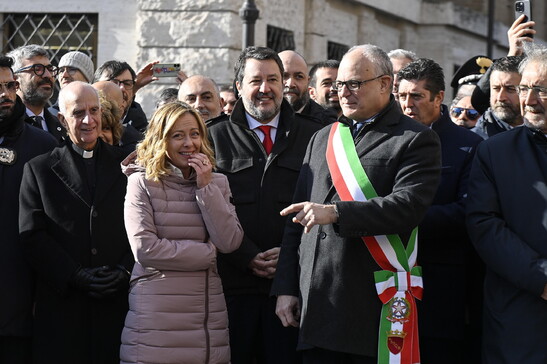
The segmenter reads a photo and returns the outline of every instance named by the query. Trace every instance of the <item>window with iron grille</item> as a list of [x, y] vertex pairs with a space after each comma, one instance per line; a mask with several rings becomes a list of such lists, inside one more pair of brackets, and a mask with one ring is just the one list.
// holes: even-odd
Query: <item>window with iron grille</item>
[[349, 47], [345, 45], [329, 41], [328, 42], [327, 49], [328, 55], [328, 59], [330, 59], [341, 60], [343, 55], [349, 50]]
[[[32, 14], [26, 13], [5, 13], [0, 15], [0, 30], [2, 34], [0, 42], [1, 53], [5, 54], [14, 49], [23, 45], [34, 44], [41, 46], [49, 51], [51, 64], [57, 65], [63, 55], [70, 51], [80, 51], [90, 56], [96, 66], [98, 61], [96, 55], [98, 31], [98, 14], [52, 14], [36, 13]], [[56, 85], [57, 90], [50, 101], [55, 100], [58, 90], [58, 85]]]
[[289, 30], [284, 29], [269, 25], [267, 27], [267, 46], [277, 52], [280, 52], [286, 50], [295, 50], [294, 32]]

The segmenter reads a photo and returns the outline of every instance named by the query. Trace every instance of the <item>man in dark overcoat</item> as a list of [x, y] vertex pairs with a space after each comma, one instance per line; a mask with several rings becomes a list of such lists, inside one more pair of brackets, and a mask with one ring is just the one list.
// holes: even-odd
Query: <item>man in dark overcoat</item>
[[483, 364], [519, 363], [536, 364], [547, 364], [547, 351], [545, 347], [547, 338], [547, 232], [547, 48], [538, 47], [529, 51], [519, 70], [522, 76], [518, 87], [520, 103], [524, 125], [498, 134], [480, 144], [470, 174], [467, 208], [467, 226], [472, 241], [487, 268], [484, 289], [484, 317], [482, 359]]
[[48, 152], [56, 146], [56, 141], [50, 134], [25, 123], [25, 107], [22, 101], [17, 95], [18, 83], [14, 78], [12, 69], [13, 61], [10, 57], [0, 56], [0, 230], [2, 234], [0, 241], [0, 273], [3, 278], [0, 282], [0, 291], [4, 293], [5, 299], [0, 300], [0, 363], [25, 364], [30, 363], [33, 295], [33, 278], [31, 269], [27, 263], [20, 243], [18, 226], [19, 192], [25, 163], [36, 156]]
[[294, 113], [289, 103], [283, 99], [283, 65], [274, 50], [262, 47], [250, 47], [243, 51], [236, 65], [236, 85], [241, 97], [237, 102], [230, 117], [224, 115], [208, 122], [208, 129], [215, 152], [218, 171], [228, 177], [237, 213], [245, 233], [243, 241], [239, 249], [230, 254], [219, 254], [218, 261], [229, 313], [232, 362], [243, 364], [256, 362], [293, 364], [298, 360], [296, 351], [297, 329], [283, 327], [275, 315], [275, 299], [269, 296], [271, 285], [275, 272], [278, 254], [286, 218], [279, 215], [279, 211], [290, 204], [307, 144], [314, 133], [322, 127], [319, 122]]
[[418, 261], [423, 270], [424, 296], [419, 310], [421, 358], [424, 363], [476, 363], [480, 356], [479, 345], [471, 345], [480, 339], [482, 279], [484, 268], [474, 250], [467, 234], [465, 223], [465, 206], [470, 168], [476, 149], [482, 138], [472, 132], [453, 123], [447, 107], [443, 104], [445, 84], [443, 71], [439, 64], [430, 59], [421, 58], [410, 63], [398, 72], [399, 81], [398, 96], [403, 113], [429, 127], [437, 133], [441, 141], [442, 168], [441, 180], [432, 204], [419, 226], [418, 243]]
[[128, 307], [127, 298], [129, 275], [133, 261], [123, 222], [123, 206], [126, 187], [126, 180], [119, 166], [124, 153], [100, 141], [101, 115], [98, 95], [91, 85], [79, 81], [75, 81], [62, 89], [59, 98], [60, 118], [71, 140], [65, 145], [32, 160], [25, 167], [21, 188], [19, 224], [22, 243], [38, 278], [35, 297], [33, 353], [35, 363], [118, 363], [121, 332]]
[[[403, 115], [391, 94], [393, 78], [392, 65], [386, 53], [377, 46], [363, 45], [350, 49], [342, 59], [338, 73], [336, 85], [344, 116], [339, 120], [352, 128], [358, 161], [364, 169], [378, 196], [367, 201], [342, 201], [333, 185], [333, 177], [329, 171], [326, 155], [330, 129], [326, 127], [314, 135], [308, 146], [294, 198], [295, 203], [281, 213], [296, 213], [286, 227], [272, 293], [277, 296], [277, 314], [285, 325], [300, 326], [300, 345], [305, 363], [376, 363], [381, 303], [375, 288], [374, 272], [381, 270], [362, 240], [363, 236], [399, 234], [403, 242], [407, 242], [411, 231], [420, 222], [436, 191], [440, 174], [440, 149], [438, 137], [432, 130]], [[352, 146], [344, 144], [344, 149]]]

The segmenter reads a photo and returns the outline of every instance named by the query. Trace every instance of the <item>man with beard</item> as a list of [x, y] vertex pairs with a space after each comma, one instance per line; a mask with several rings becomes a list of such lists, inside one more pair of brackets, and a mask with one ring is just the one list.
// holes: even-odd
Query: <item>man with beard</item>
[[194, 75], [184, 80], [180, 86], [178, 94], [178, 99], [188, 104], [197, 110], [205, 122], [206, 121], [217, 117], [222, 113], [224, 104], [220, 97], [218, 87], [213, 79], [200, 75]]
[[229, 317], [230, 343], [233, 363], [244, 364], [256, 362], [263, 363], [295, 363], [297, 359], [296, 349], [298, 332], [296, 328], [284, 328], [275, 315], [275, 298], [269, 297], [272, 280], [275, 274], [278, 254], [286, 218], [279, 215], [281, 208], [290, 205], [308, 141], [323, 126], [313, 119], [307, 119], [295, 113], [288, 102], [283, 97], [283, 65], [275, 50], [263, 47], [248, 47], [241, 53], [235, 67], [236, 86], [240, 95], [230, 116], [223, 115], [208, 122], [209, 136], [215, 151], [217, 170], [227, 175], [232, 191], [234, 205], [245, 234], [241, 247], [231, 254], [219, 254], [218, 259], [219, 272], [222, 279]]
[[125, 104], [124, 105], [124, 112], [122, 120], [123, 125], [129, 124], [139, 131], [144, 132], [148, 124], [146, 116], [139, 103], [134, 100], [137, 75], [131, 66], [126, 62], [111, 60], [102, 64], [95, 72], [93, 83], [100, 81], [110, 81], [118, 85], [122, 92]]
[[342, 111], [337, 93], [337, 91], [332, 87], [333, 83], [336, 79], [340, 62], [337, 60], [327, 60], [316, 64], [309, 70], [310, 83], [308, 90], [311, 99], [318, 103], [321, 106], [326, 109], [331, 109], [335, 111], [337, 116], [338, 117], [342, 115]]
[[0, 202], [0, 230], [2, 234], [0, 246], [0, 275], [5, 278], [0, 281], [0, 288], [6, 298], [0, 301], [0, 362], [17, 364], [22, 363], [30, 363], [31, 343], [31, 326], [33, 298], [33, 280], [30, 268], [26, 263], [21, 247], [18, 228], [19, 192], [24, 164], [31, 159], [54, 148], [56, 141], [50, 134], [26, 124], [25, 106], [16, 93], [19, 85], [15, 80], [12, 69], [13, 61], [10, 57], [0, 56]]
[[529, 50], [519, 69], [522, 76], [518, 90], [524, 125], [504, 132], [483, 142], [478, 148], [469, 179], [467, 210], [467, 225], [471, 240], [487, 267], [484, 289], [483, 363], [516, 363], [539, 364], [547, 363], [547, 351], [544, 346], [547, 339], [547, 220], [547, 48], [536, 46]]
[[491, 67], [489, 82], [490, 82], [490, 107], [478, 120], [476, 125], [471, 130], [485, 139], [504, 131], [509, 130], [523, 123], [519, 102], [519, 97], [517, 93], [517, 89], [521, 76], [518, 71], [518, 66], [523, 57], [516, 56], [508, 56], [495, 61]]
[[309, 82], [310, 77], [308, 75], [307, 64], [304, 58], [296, 52], [291, 50], [286, 50], [278, 54], [283, 64], [284, 69], [283, 78], [284, 85], [283, 94], [295, 112], [308, 116], [317, 120], [326, 125], [336, 121], [337, 115], [333, 112], [322, 107], [316, 102], [310, 99], [308, 92]]
[[18, 93], [26, 107], [27, 123], [51, 133], [59, 142], [63, 141], [66, 136], [66, 132], [56, 117], [50, 113], [46, 106], [54, 91], [54, 85], [57, 68], [51, 64], [48, 52], [42, 47], [35, 45], [27, 45], [15, 49], [6, 55], [14, 59], [14, 71], [16, 79], [20, 84]]

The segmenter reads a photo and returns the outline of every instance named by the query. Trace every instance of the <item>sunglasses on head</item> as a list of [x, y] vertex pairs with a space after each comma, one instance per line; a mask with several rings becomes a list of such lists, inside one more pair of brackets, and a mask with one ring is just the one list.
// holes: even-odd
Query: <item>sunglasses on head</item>
[[476, 120], [479, 116], [479, 112], [473, 109], [464, 108], [460, 107], [453, 107], [451, 111], [452, 115], [457, 118], [458, 117], [464, 112], [465, 112], [466, 117], [471, 120]]

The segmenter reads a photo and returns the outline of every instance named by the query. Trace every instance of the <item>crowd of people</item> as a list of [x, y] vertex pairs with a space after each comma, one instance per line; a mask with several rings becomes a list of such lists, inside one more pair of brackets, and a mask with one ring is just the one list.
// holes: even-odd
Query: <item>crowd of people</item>
[[[154, 114], [148, 120], [134, 95], [155, 80], [152, 61], [137, 72], [126, 62], [111, 59], [97, 68], [86, 54], [74, 50], [65, 54], [57, 65], [51, 64], [48, 51], [39, 45], [24, 45], [0, 57], [0, 265], [5, 299], [0, 300], [0, 364], [50, 363], [219, 363], [247, 364], [420, 363], [547, 363], [547, 234], [547, 49], [532, 42], [533, 23], [520, 18], [509, 28], [510, 53], [503, 58], [473, 57], [457, 72], [451, 84], [458, 89], [449, 105], [445, 97], [445, 74], [439, 63], [402, 48], [387, 52], [374, 44], [355, 45], [339, 60], [325, 60], [310, 67], [300, 53], [252, 46], [242, 51], [234, 66], [233, 85], [221, 85], [206, 75], [178, 73], [178, 88], [167, 88], [158, 95]], [[57, 101], [50, 106], [56, 80], [61, 88]]]

